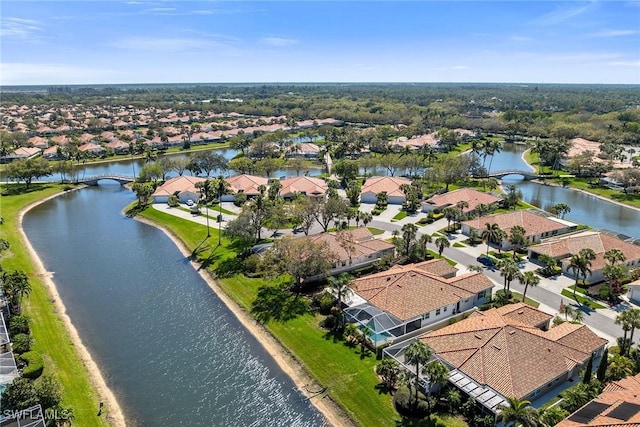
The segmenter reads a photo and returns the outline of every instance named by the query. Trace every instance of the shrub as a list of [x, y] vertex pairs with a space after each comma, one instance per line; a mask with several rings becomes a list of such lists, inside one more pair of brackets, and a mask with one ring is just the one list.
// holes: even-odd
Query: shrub
[[256, 254], [252, 254], [246, 258], [243, 262], [243, 271], [246, 275], [251, 276], [255, 275], [259, 270], [261, 260], [260, 256]]
[[376, 216], [381, 214], [383, 210], [382, 209], [374, 208], [371, 212], [372, 215], [375, 216]]
[[15, 336], [19, 334], [29, 334], [30, 330], [29, 326], [30, 320], [27, 316], [17, 315], [10, 318], [9, 323], [9, 336]]
[[29, 351], [34, 341], [32, 337], [27, 334], [21, 333], [14, 336], [12, 340], [12, 346], [14, 353], [21, 354]]
[[171, 207], [178, 207], [180, 202], [178, 197], [175, 195], [171, 195], [168, 200], [168, 205]]
[[418, 403], [415, 402], [415, 391], [411, 390], [409, 386], [403, 385], [398, 388], [393, 398], [393, 402], [396, 409], [401, 415], [410, 417], [421, 418], [429, 414], [429, 408], [424, 394], [420, 393], [418, 395]]
[[441, 213], [441, 212], [439, 208], [436, 208], [432, 211], [434, 216], [442, 214]]
[[[427, 224], [430, 218], [428, 217], [424, 217], [422, 218], [417, 222], [420, 224]], [[433, 221], [434, 220], [430, 221], [433, 222]]]
[[238, 207], [240, 207], [244, 205], [247, 200], [247, 197], [245, 193], [239, 193], [235, 195], [234, 205]]
[[448, 324], [450, 325], [454, 324], [458, 321], [457, 318], [453, 317], [452, 317], [448, 320]]
[[324, 315], [330, 314], [332, 308], [334, 304], [335, 300], [334, 296], [329, 293], [330, 292], [324, 292], [315, 296], [313, 302], [319, 309], [320, 313]]
[[23, 371], [23, 377], [33, 379], [39, 378], [42, 373], [44, 368], [44, 361], [42, 357], [38, 352], [34, 351], [30, 351], [25, 353], [20, 356], [27, 364]]
[[321, 327], [331, 330], [336, 327], [336, 318], [333, 316], [327, 316], [321, 323]]

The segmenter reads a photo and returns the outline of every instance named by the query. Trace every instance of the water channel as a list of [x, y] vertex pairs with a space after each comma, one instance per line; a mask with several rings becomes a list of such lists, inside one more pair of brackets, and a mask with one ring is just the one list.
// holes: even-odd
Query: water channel
[[[503, 180], [503, 185], [515, 184], [523, 194], [524, 201], [540, 208], [547, 210], [556, 203], [565, 203], [570, 206], [571, 212], [564, 216], [566, 220], [588, 225], [596, 229], [603, 229], [634, 238], [640, 239], [640, 211], [601, 199], [593, 195], [579, 191], [561, 187], [541, 184], [523, 180], [522, 176], [516, 175], [508, 175]], [[521, 170], [532, 170], [522, 159], [522, 155], [527, 147], [523, 145], [505, 144], [501, 152], [496, 155], [491, 166], [492, 171], [520, 169]], [[487, 167], [492, 157], [488, 157], [486, 163]]]
[[324, 419], [296, 389], [292, 381], [280, 370], [271, 357], [245, 329], [215, 295], [165, 234], [158, 229], [123, 216], [119, 211], [135, 198], [130, 191], [104, 181], [101, 185], [64, 194], [33, 209], [24, 218], [25, 232], [48, 270], [54, 273], [53, 278], [70, 316], [85, 344], [105, 375], [107, 383], [116, 395], [131, 425], [142, 426], [320, 426]]

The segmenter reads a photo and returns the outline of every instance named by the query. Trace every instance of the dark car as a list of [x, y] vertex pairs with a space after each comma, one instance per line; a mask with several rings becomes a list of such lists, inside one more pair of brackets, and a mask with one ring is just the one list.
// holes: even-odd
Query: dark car
[[495, 261], [490, 257], [486, 255], [480, 255], [476, 260], [480, 263], [486, 266], [491, 268], [495, 267]]

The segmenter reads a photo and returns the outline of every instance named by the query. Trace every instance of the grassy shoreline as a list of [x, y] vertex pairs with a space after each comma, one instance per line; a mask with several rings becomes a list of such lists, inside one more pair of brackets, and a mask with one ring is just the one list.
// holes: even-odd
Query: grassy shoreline
[[[266, 330], [300, 363], [307, 374], [323, 387], [327, 387], [327, 394], [356, 425], [398, 426], [405, 422], [394, 409], [390, 396], [379, 391], [376, 387], [379, 382], [374, 372], [374, 367], [378, 362], [373, 354], [362, 357], [358, 348], [347, 347], [343, 342], [318, 326], [323, 316], [308, 314], [284, 323], [270, 322], [265, 325]], [[192, 254], [206, 233], [206, 227], [153, 209], [148, 209], [139, 214], [146, 220], [156, 223], [185, 245]], [[248, 313], [259, 287], [266, 283], [263, 279], [248, 278], [241, 275], [215, 280], [223, 292], [244, 312]], [[221, 247], [206, 247], [196, 253], [196, 262], [206, 265], [210, 273], [226, 261], [235, 259], [235, 252], [229, 247], [230, 243], [223, 238]], [[431, 422], [435, 425], [458, 427], [467, 426], [460, 418], [434, 415]], [[217, 229], [211, 229], [212, 241], [217, 241]]]
[[20, 231], [20, 212], [48, 198], [56, 196], [64, 191], [63, 185], [55, 184], [47, 184], [41, 185], [33, 184], [30, 192], [13, 195], [4, 195], [8, 186], [0, 186], [3, 223], [1, 227], [3, 238], [9, 241], [11, 246], [2, 259], [2, 267], [6, 270], [22, 270], [26, 272], [33, 289], [24, 302], [24, 313], [32, 319], [31, 329], [35, 343], [32, 348], [41, 353], [45, 361], [44, 374], [50, 374], [59, 380], [63, 388], [63, 405], [73, 408], [74, 417], [73, 426], [111, 426], [105, 417], [96, 417], [100, 402], [103, 398], [92, 381], [89, 369], [80, 354], [81, 350], [74, 341], [62, 318], [63, 314], [54, 302], [54, 297], [46, 283], [46, 278], [40, 275], [35, 261], [31, 258], [29, 251]]

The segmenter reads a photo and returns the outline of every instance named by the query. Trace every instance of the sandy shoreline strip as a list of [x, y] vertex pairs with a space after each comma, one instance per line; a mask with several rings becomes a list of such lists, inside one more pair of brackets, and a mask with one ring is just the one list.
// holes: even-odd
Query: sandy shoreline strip
[[[61, 299], [49, 272], [46, 271], [42, 262], [32, 246], [23, 230], [22, 225], [24, 214], [34, 207], [58, 196], [64, 193], [59, 193], [38, 201], [27, 206], [18, 213], [18, 222], [19, 230], [23, 243], [29, 254], [36, 268], [36, 272], [43, 281], [54, 304], [55, 310], [59, 317], [63, 322], [72, 342], [89, 373], [91, 382], [98, 392], [106, 408], [106, 417], [111, 424], [116, 427], [122, 427], [126, 426], [125, 418], [121, 408], [118, 403], [116, 397], [107, 385], [98, 366], [87, 349], [84, 345], [77, 331], [66, 312], [66, 307]], [[96, 409], [98, 406], [98, 402], [96, 402]]]
[[[317, 409], [324, 417], [328, 424], [335, 427], [348, 427], [355, 426], [353, 422], [335, 402], [325, 394], [316, 397], [307, 391], [320, 389], [322, 385], [316, 383], [299, 361], [260, 324], [248, 313], [227, 295], [207, 270], [199, 269], [198, 263], [191, 261], [192, 265], [212, 290], [235, 316], [240, 322], [257, 340], [273, 358], [281, 369], [290, 377], [300, 391]], [[185, 258], [189, 258], [191, 254], [183, 242], [161, 224], [136, 216], [135, 219], [160, 229], [175, 243]]]

